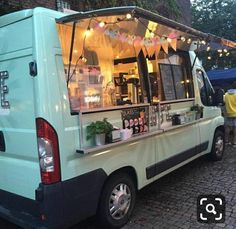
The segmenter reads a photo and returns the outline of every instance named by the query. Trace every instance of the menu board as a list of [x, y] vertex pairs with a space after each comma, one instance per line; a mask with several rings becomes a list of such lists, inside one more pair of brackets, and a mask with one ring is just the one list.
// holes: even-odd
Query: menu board
[[160, 72], [162, 80], [163, 88], [164, 90], [165, 100], [174, 100], [176, 99], [174, 85], [172, 74], [171, 65], [167, 64], [159, 64]]
[[148, 130], [148, 118], [149, 114], [148, 111], [148, 107], [140, 107], [136, 108], [130, 108], [122, 110], [121, 114], [122, 116], [123, 127], [124, 129], [126, 128], [131, 129], [133, 130], [133, 134], [136, 134], [149, 131]]
[[183, 82], [184, 82], [184, 78], [183, 71], [181, 65], [172, 65], [172, 68], [174, 76], [175, 87], [177, 99], [184, 99], [185, 97], [185, 86]]

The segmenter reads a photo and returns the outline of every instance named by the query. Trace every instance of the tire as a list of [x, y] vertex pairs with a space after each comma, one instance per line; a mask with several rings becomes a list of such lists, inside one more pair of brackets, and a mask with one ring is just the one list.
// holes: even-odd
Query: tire
[[220, 130], [216, 130], [215, 134], [214, 135], [212, 146], [212, 147], [211, 151], [209, 155], [211, 160], [216, 161], [218, 161], [222, 159], [223, 157], [225, 146], [225, 138], [224, 133]]
[[106, 183], [103, 189], [100, 200], [97, 213], [98, 220], [101, 228], [120, 228], [127, 223], [133, 211], [135, 205], [136, 195], [136, 190], [133, 179], [126, 173], [119, 173], [109, 178], [109, 179]]

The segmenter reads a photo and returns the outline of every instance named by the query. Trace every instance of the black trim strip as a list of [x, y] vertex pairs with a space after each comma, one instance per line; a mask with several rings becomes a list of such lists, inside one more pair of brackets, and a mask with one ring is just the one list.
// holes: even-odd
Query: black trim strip
[[5, 140], [4, 135], [2, 131], [0, 131], [0, 151], [5, 152], [6, 150]]
[[[68, 228], [82, 220], [94, 215], [96, 212], [103, 185], [108, 176], [103, 169], [97, 169], [81, 175], [68, 180], [48, 185], [39, 184], [39, 186], [35, 191], [35, 200], [26, 198], [0, 189], [0, 217], [12, 222], [24, 228], [48, 228], [52, 229], [61, 228]], [[44, 220], [42, 220], [42, 215], [44, 216]]]
[[182, 152], [176, 155], [164, 160], [157, 163], [146, 168], [146, 178], [149, 179], [173, 167], [190, 158], [206, 150], [207, 150], [209, 143], [208, 141], [201, 144]]

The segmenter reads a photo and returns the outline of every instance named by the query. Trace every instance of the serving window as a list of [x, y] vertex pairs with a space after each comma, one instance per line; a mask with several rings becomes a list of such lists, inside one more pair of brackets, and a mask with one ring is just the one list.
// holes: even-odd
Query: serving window
[[169, 28], [147, 20], [142, 18], [135, 18], [125, 15], [115, 15], [117, 16], [95, 17], [81, 20], [64, 24], [58, 24], [58, 30], [62, 48], [62, 52], [65, 69], [65, 76], [67, 83], [71, 107], [73, 111], [96, 108], [108, 107], [129, 104], [150, 103], [154, 102], [189, 98], [193, 97], [193, 92], [191, 72], [188, 68], [189, 64], [186, 52], [182, 51], [182, 53], [178, 51], [178, 45], [183, 49], [183, 44], [179, 44], [178, 37], [180, 36], [179, 32]]

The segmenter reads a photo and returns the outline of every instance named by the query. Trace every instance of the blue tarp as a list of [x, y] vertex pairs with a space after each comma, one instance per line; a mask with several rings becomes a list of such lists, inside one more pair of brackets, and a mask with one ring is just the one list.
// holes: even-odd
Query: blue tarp
[[212, 70], [207, 72], [207, 74], [210, 80], [212, 85], [215, 89], [217, 88], [221, 88], [225, 90], [226, 91], [231, 88], [232, 88], [233, 83], [235, 83], [236, 81], [236, 68], [230, 68], [232, 69], [220, 70]]
[[208, 78], [209, 76], [210, 81], [223, 80], [223, 81], [225, 80], [236, 81], [236, 68], [230, 68], [232, 69], [222, 70], [212, 70], [207, 72]]

